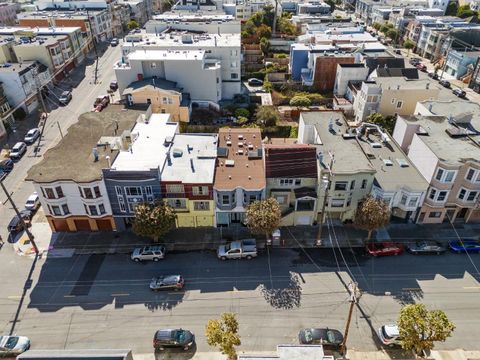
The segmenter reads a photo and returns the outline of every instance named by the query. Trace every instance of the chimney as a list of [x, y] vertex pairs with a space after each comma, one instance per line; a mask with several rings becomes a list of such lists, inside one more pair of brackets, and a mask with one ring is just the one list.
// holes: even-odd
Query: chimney
[[92, 149], [92, 154], [94, 158], [94, 162], [98, 162], [99, 158], [98, 160], [98, 152], [96, 147]]
[[106, 157], [108, 164], [109, 169], [111, 166], [110, 156], [107, 155]]

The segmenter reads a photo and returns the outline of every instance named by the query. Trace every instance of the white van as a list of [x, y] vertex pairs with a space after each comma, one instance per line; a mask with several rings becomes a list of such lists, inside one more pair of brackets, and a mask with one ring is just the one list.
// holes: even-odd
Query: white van
[[401, 340], [398, 327], [397, 325], [392, 324], [390, 325], [385, 325], [381, 326], [378, 330], [378, 334], [381, 341], [384, 345], [393, 346], [397, 346], [401, 345]]

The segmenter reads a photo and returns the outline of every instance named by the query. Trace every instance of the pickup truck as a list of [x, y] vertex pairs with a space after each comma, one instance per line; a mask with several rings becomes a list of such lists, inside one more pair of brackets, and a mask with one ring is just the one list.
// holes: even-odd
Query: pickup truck
[[219, 245], [217, 252], [217, 257], [222, 260], [233, 259], [238, 259], [245, 258], [249, 260], [257, 256], [256, 239], [243, 239], [245, 240], [234, 241], [229, 244], [225, 245]]
[[94, 103], [94, 111], [96, 112], [100, 112], [109, 104], [110, 100], [109, 95], [102, 95], [97, 97]]

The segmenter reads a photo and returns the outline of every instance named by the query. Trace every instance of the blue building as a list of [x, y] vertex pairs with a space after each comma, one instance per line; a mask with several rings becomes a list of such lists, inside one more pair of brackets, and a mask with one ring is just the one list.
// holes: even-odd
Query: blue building
[[480, 51], [466, 51], [464, 52], [456, 50], [450, 50], [448, 54], [446, 59], [445, 72], [459, 79], [467, 73], [469, 66], [473, 69], [480, 55]]

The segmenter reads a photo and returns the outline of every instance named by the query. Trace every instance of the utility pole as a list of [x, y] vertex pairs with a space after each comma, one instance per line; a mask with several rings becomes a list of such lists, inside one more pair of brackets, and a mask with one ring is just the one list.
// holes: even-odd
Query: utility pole
[[2, 188], [8, 200], [12, 206], [22, 226], [22, 228], [26, 233], [33, 247], [36, 254], [40, 253], [39, 252], [38, 248], [34, 240], [34, 237], [28, 229], [28, 228], [19, 211], [16, 205], [7, 190], [3, 182], [4, 181], [0, 181], [0, 185]]
[[353, 312], [353, 309], [355, 305], [358, 301], [361, 296], [361, 294], [360, 290], [359, 290], [356, 282], [350, 282], [348, 286], [348, 289], [350, 293], [350, 303], [349, 312], [348, 316], [345, 330], [342, 344], [340, 346], [342, 356], [343, 355], [344, 355], [346, 347], [346, 344], [348, 336], [350, 324]]
[[86, 9], [87, 15], [87, 20], [90, 28], [94, 50], [96, 58], [96, 62], [94, 76], [94, 84], [98, 83], [97, 82], [98, 72], [98, 55], [95, 38], [93, 34], [93, 29], [89, 14], [89, 12], [88, 8]]
[[325, 185], [326, 183], [325, 193], [322, 204], [321, 217], [321, 219], [317, 235], [316, 243], [317, 247], [322, 245], [322, 231], [323, 225], [325, 221], [325, 211], [328, 200], [328, 194], [331, 182], [331, 177], [333, 177], [332, 169], [334, 164], [334, 154], [329, 152], [330, 160], [330, 162], [328, 166], [327, 172], [325, 177], [322, 177], [322, 179], [325, 178]]
[[57, 121], [56, 123], [62, 139], [63, 139], [64, 136], [63, 135], [59, 122]]
[[43, 134], [48, 116], [48, 111], [45, 104], [43, 97], [42, 90], [42, 85], [39, 78], [38, 73], [38, 63], [34, 70], [36, 87], [37, 87], [37, 96], [40, 100], [42, 107], [43, 112], [41, 118], [41, 128], [40, 135], [38, 139], [37, 145], [34, 151], [35, 157], [36, 157], [40, 149], [40, 144]]
[[449, 45], [447, 49], [447, 52], [446, 57], [444, 63], [442, 67], [442, 72], [440, 77], [440, 81], [441, 79], [442, 81], [445, 70], [450, 52], [450, 50], [452, 46], [454, 40], [453, 37], [450, 41]]

